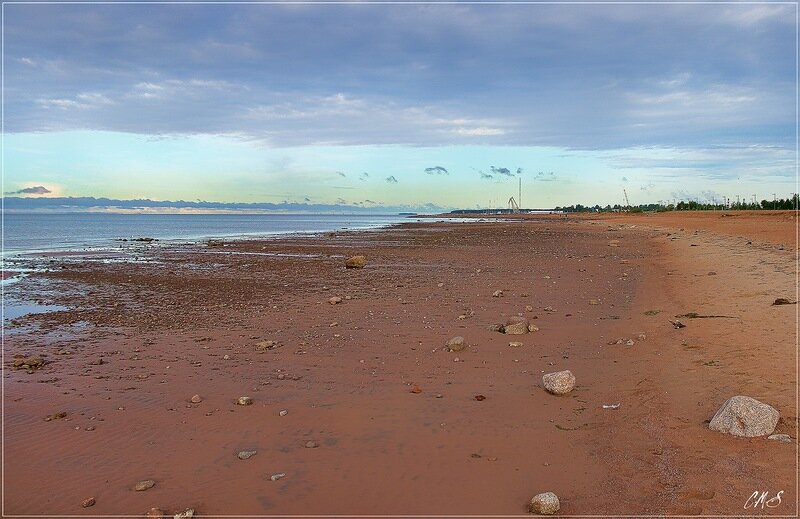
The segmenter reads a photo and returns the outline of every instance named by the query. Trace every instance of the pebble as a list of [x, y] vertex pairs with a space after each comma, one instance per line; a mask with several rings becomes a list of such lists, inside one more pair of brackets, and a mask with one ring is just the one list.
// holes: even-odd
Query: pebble
[[312, 448], [316, 448], [320, 445], [315, 441], [311, 440], [305, 443], [305, 448], [314, 449]]
[[446, 348], [450, 351], [454, 351], [456, 352], [464, 350], [466, 346], [464, 338], [460, 336], [456, 336], [448, 340], [446, 344]]
[[277, 473], [270, 476], [270, 479], [273, 481], [277, 481], [285, 477], [287, 475], [284, 473]]
[[95, 505], [96, 501], [94, 497], [90, 497], [82, 501], [81, 505], [83, 508], [87, 508]]
[[503, 291], [501, 290], [497, 290], [493, 292], [492, 297], [498, 298], [499, 297], [503, 296]]
[[240, 451], [237, 456], [240, 460], [244, 460], [248, 459], [257, 454], [257, 451], [253, 450], [252, 451], [248, 451], [244, 450], [246, 451]]
[[286, 410], [281, 410], [278, 415], [282, 417], [287, 415], [288, 413], [288, 411]]
[[156, 508], [152, 508], [146, 513], [145, 517], [149, 519], [163, 519], [164, 517], [164, 512], [160, 509]]
[[199, 394], [195, 394], [190, 399], [192, 403], [198, 403], [202, 402], [202, 398]]
[[139, 481], [135, 486], [135, 490], [138, 491], [145, 491], [155, 486], [155, 481], [153, 480], [142, 480], [144, 481]]
[[245, 406], [250, 405], [253, 403], [253, 399], [251, 397], [247, 396], [240, 396], [237, 401], [237, 405]]
[[509, 342], [509, 346], [513, 348], [523, 347], [523, 343], [521, 342]]
[[189, 519], [193, 518], [195, 513], [194, 509], [188, 508], [183, 511], [178, 513], [174, 515], [174, 519]]
[[537, 495], [532, 498], [528, 509], [533, 513], [544, 515], [551, 515], [555, 513], [560, 509], [560, 505], [558, 497], [552, 492], [545, 492]]
[[780, 441], [783, 442], [788, 443], [792, 443], [792, 439], [790, 435], [786, 434], [775, 434], [768, 436], [768, 440]]
[[223, 356], [224, 361], [225, 360], [229, 360], [230, 358], [231, 357], [227, 354]]
[[331, 304], [333, 305], [341, 303], [342, 299], [342, 298], [337, 296], [333, 296], [328, 299], [329, 304]]

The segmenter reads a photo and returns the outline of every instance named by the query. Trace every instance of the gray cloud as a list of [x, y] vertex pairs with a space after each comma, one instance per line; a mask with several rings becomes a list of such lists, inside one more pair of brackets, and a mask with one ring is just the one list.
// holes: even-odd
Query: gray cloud
[[390, 176], [385, 179], [387, 183], [393, 184], [397, 184], [398, 182], [398, 181], [393, 175], [391, 176]]
[[426, 174], [433, 175], [448, 175], [449, 173], [447, 169], [441, 166], [432, 166], [434, 167], [429, 167], [424, 170]]
[[493, 176], [493, 175], [486, 173], [483, 171], [478, 171], [481, 179], [486, 179], [486, 180], [495, 178]]
[[[146, 134], [227, 134], [273, 146], [391, 144], [431, 146], [473, 144], [609, 149], [651, 145], [680, 146], [726, 142], [775, 142], [794, 147], [794, 118], [790, 110], [795, 96], [794, 10], [790, 5], [405, 5], [363, 9], [358, 6], [236, 5], [18, 5], [6, 5], [6, 131], [12, 133], [69, 130], [102, 130]], [[502, 28], [503, 39], [490, 36], [485, 27]], [[293, 44], [299, 32], [305, 35], [302, 45]], [[366, 41], [376, 52], [359, 51]], [[351, 28], [344, 38], [340, 27]]]
[[347, 176], [344, 172], [338, 171], [337, 170], [336, 174], [343, 178], [346, 178]]
[[369, 174], [366, 172], [362, 172], [359, 176], [359, 180], [362, 181], [366, 181], [367, 178], [369, 178]]
[[512, 171], [507, 168], [503, 167], [500, 167], [490, 166], [490, 171], [491, 169], [492, 173], [501, 175], [506, 176], [512, 176], [515, 174]]
[[36, 195], [52, 193], [52, 191], [43, 186], [31, 186], [33, 187], [24, 188], [16, 191], [10, 192], [6, 192], [5, 195], [26, 194], [38, 194]]
[[535, 174], [534, 179], [536, 181], [542, 181], [547, 182], [556, 181], [557, 177], [553, 171], [549, 172], [539, 171]]

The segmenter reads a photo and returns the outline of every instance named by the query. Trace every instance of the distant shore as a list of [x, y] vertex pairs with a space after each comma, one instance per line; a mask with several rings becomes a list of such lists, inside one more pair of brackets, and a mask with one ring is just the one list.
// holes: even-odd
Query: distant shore
[[[708, 430], [707, 422], [727, 397], [745, 394], [771, 404], [782, 414], [775, 432], [797, 438], [795, 305], [771, 306], [776, 297], [794, 298], [796, 213], [787, 211], [726, 213], [517, 215], [484, 223], [408, 222], [377, 232], [335, 231], [319, 237], [291, 236], [273, 239], [144, 248], [136, 262], [53, 256], [47, 268], [12, 286], [43, 305], [66, 309], [21, 317], [5, 326], [5, 512], [9, 514], [143, 514], [155, 506], [170, 515], [191, 507], [200, 515], [241, 514], [440, 515], [523, 514], [532, 495], [552, 490], [561, 498], [561, 515], [740, 515], [754, 488], [784, 492], [779, 515], [796, 515], [796, 445], [756, 438], [737, 438]], [[567, 369], [578, 379], [575, 391], [560, 398], [543, 391], [541, 374]], [[535, 331], [511, 336], [493, 330], [519, 316]], [[38, 355], [46, 362], [42, 368], [14, 369], [14, 359]], [[345, 269], [345, 260], [357, 254], [367, 258], [364, 269]], [[692, 314], [714, 318], [682, 318], [687, 327], [676, 330], [668, 320]], [[463, 336], [464, 350], [446, 351], [447, 340]], [[135, 484], [153, 479], [154, 487], [134, 492]], [[251, 396], [253, 405], [236, 405], [240, 396]]]

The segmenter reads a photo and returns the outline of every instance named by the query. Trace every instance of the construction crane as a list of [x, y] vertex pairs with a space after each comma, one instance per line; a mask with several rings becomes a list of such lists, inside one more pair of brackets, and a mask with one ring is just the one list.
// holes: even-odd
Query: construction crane
[[510, 208], [512, 213], [516, 214], [520, 212], [520, 208], [513, 196], [508, 200], [509, 210]]
[[626, 204], [626, 209], [630, 210], [630, 205], [627, 193], [625, 189], [623, 189], [624, 196]]

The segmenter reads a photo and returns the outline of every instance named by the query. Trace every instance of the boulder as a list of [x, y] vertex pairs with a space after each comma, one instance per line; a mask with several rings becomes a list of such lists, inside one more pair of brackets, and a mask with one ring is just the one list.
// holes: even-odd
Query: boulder
[[456, 352], [464, 350], [466, 348], [466, 344], [464, 338], [460, 336], [456, 336], [447, 341], [446, 346], [447, 350], [450, 351]]
[[708, 427], [712, 430], [743, 437], [753, 437], [770, 435], [774, 430], [779, 419], [779, 412], [771, 406], [750, 397], [741, 395], [729, 398], [716, 413], [711, 420]]
[[349, 269], [359, 269], [363, 268], [366, 264], [366, 258], [362, 255], [358, 255], [348, 258], [345, 262], [345, 267]]
[[504, 333], [512, 335], [519, 335], [528, 333], [529, 321], [523, 317], [517, 316], [513, 316], [508, 320], [504, 326]]
[[544, 492], [546, 493], [541, 493], [533, 497], [529, 505], [529, 511], [536, 514], [545, 515], [551, 515], [559, 511], [560, 507], [560, 503], [557, 495], [552, 492]]
[[552, 394], [559, 395], [567, 394], [574, 389], [576, 380], [573, 374], [568, 370], [545, 374], [542, 378], [542, 382], [545, 389]]

